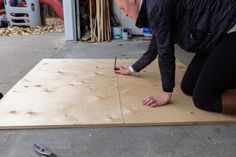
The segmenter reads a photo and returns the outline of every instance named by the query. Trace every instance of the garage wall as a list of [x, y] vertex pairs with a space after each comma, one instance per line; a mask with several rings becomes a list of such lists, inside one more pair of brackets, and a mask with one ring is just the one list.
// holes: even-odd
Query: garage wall
[[63, 7], [65, 11], [64, 12], [64, 18], [65, 34], [65, 39], [68, 40], [76, 40], [78, 39], [77, 32], [76, 15], [76, 11], [75, 11], [76, 9], [75, 4], [76, 6], [76, 1], [74, 0], [63, 0]]
[[133, 21], [128, 17], [124, 16], [124, 15], [121, 11], [117, 6], [115, 3], [115, 0], [113, 0], [113, 9], [114, 13], [118, 18], [123, 27], [127, 27], [132, 28], [132, 30], [133, 34], [137, 34], [138, 35], [142, 34], [142, 29], [138, 29], [135, 25], [135, 21]]
[[[76, 3], [75, 3], [76, 1], [78, 5], [79, 4], [79, 0], [63, 0], [63, 4], [64, 10], [67, 10], [64, 12], [64, 16], [65, 34], [65, 39], [68, 40], [76, 40], [81, 37], [77, 30], [78, 29], [80, 28], [79, 23], [77, 23], [76, 18], [78, 17], [79, 20], [79, 15], [77, 15], [76, 14], [76, 6], [75, 8]], [[124, 16], [120, 9], [115, 5], [115, 0], [113, 0], [113, 10], [115, 15], [117, 16], [123, 27], [127, 27], [132, 28], [132, 33], [137, 35], [142, 34], [142, 30], [138, 29], [135, 25], [135, 22], [130, 19], [129, 18]]]

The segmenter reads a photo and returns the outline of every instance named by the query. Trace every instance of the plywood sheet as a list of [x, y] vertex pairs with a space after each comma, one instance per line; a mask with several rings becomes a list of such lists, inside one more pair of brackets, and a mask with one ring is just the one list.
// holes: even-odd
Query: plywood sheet
[[[46, 128], [69, 127], [99, 126], [152, 125], [192, 124], [219, 123], [236, 123], [236, 116], [229, 116], [201, 111], [195, 108], [190, 97], [185, 96], [179, 89], [180, 81], [186, 67], [177, 61], [176, 86], [171, 105], [155, 108], [149, 108], [142, 105], [142, 100], [151, 95], [158, 94], [161, 90], [160, 76], [158, 72], [157, 62], [155, 62], [136, 76], [127, 76], [115, 75], [113, 71], [114, 60], [90, 60], [68, 59], [70, 60], [44, 59], [11, 89], [0, 102], [0, 129], [25, 128]], [[135, 60], [117, 60], [118, 64], [129, 65]]]
[[111, 68], [106, 66], [113, 61], [93, 60], [43, 60], [10, 90], [2, 100], [0, 104], [0, 128], [16, 128], [53, 127], [80, 126], [93, 124], [94, 125], [108, 124], [110, 125], [123, 123], [120, 107], [117, 86], [114, 80], [115, 76]]
[[[202, 111], [196, 108], [193, 104], [191, 97], [184, 95], [180, 89], [180, 83], [183, 75], [186, 69], [184, 65], [177, 60], [176, 83], [176, 87], [173, 95], [171, 104], [165, 106], [154, 108], [150, 108], [142, 105], [142, 101], [146, 99], [149, 96], [157, 95], [161, 92], [162, 86], [161, 88], [160, 74], [158, 68], [157, 63], [154, 63], [138, 75], [134, 77], [119, 77], [118, 81], [119, 91], [121, 99], [122, 109], [124, 121], [125, 125], [169, 125], [192, 124], [199, 124], [220, 123], [224, 123], [228, 122], [235, 123], [236, 121], [236, 116], [230, 116], [221, 114]], [[130, 65], [132, 61], [126, 60], [122, 60], [122, 65]]]

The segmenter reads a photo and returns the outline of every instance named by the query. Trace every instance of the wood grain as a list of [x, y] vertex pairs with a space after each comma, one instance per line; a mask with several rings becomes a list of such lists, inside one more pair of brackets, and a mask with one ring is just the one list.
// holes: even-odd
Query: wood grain
[[24, 128], [45, 127], [70, 126], [87, 125], [93, 123], [94, 125], [103, 124], [119, 124], [123, 123], [121, 114], [118, 93], [116, 84], [114, 80], [114, 76], [113, 69], [107, 66], [107, 64], [113, 64], [112, 61], [93, 60], [88, 61], [84, 60], [43, 60], [11, 89], [1, 101], [0, 106], [0, 128]]
[[[122, 109], [124, 121], [126, 125], [172, 125], [195, 124], [199, 124], [222, 123], [236, 123], [236, 116], [232, 116], [215, 113], [206, 112], [196, 108], [193, 103], [191, 97], [184, 95], [180, 89], [180, 83], [183, 75], [186, 69], [184, 65], [177, 60], [176, 69], [176, 87], [173, 95], [171, 104], [165, 106], [154, 108], [150, 108], [142, 105], [142, 101], [146, 99], [149, 96], [158, 95], [162, 91], [160, 74], [158, 69], [157, 62], [155, 62], [150, 66], [135, 77], [119, 77], [118, 82], [119, 89], [119, 93], [121, 98]], [[120, 64], [128, 66], [132, 63], [128, 60], [122, 60]]]

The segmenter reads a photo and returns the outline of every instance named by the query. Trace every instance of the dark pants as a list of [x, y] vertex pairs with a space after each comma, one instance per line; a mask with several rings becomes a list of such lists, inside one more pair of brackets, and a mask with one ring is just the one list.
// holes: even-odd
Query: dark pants
[[212, 51], [208, 53], [197, 53], [191, 62], [184, 76], [181, 84], [181, 88], [184, 93], [188, 95], [192, 96], [195, 106], [203, 110], [215, 112], [222, 112], [222, 95], [226, 90], [231, 88], [234, 81], [236, 82], [236, 32], [226, 34]]

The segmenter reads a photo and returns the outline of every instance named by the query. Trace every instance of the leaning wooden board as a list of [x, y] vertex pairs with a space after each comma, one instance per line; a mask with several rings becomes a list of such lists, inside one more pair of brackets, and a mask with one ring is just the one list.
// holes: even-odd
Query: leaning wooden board
[[[44, 59], [11, 89], [0, 102], [0, 129], [42, 128], [79, 127], [92, 127], [97, 126], [101, 127], [108, 126], [132, 126], [155, 125], [171, 125], [194, 124], [225, 123], [236, 123], [236, 116], [228, 116], [220, 114], [205, 112], [195, 108], [190, 97], [184, 95], [180, 90], [179, 85], [183, 74], [185, 70], [185, 66], [177, 61], [176, 82], [176, 86], [171, 105], [155, 108], [149, 108], [142, 105], [142, 100], [151, 95], [157, 94], [161, 92], [160, 74], [158, 72], [158, 66], [156, 61], [139, 74], [134, 76], [123, 76], [114, 74], [113, 69], [114, 60], [106, 60], [92, 59], [88, 60], [78, 59]], [[118, 60], [118, 64], [129, 66], [135, 60]]]

